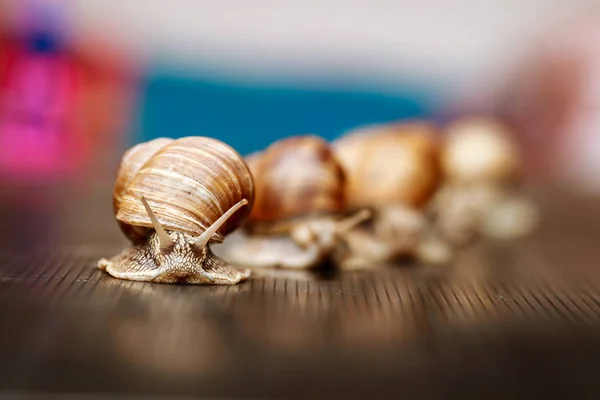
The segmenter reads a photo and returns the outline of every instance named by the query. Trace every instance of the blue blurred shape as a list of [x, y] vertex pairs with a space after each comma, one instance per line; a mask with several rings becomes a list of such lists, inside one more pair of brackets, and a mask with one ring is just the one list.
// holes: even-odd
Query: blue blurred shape
[[365, 124], [432, 116], [433, 92], [419, 88], [408, 88], [397, 93], [384, 93], [380, 91], [348, 88], [306, 88], [292, 82], [288, 85], [266, 85], [242, 83], [200, 76], [191, 78], [160, 72], [150, 72], [145, 79], [138, 119], [137, 130], [131, 138], [134, 143], [160, 137], [178, 137], [194, 135], [215, 137], [231, 145], [244, 155], [268, 146], [273, 141], [286, 136], [309, 133], [316, 134], [328, 139], [333, 139], [348, 129]]

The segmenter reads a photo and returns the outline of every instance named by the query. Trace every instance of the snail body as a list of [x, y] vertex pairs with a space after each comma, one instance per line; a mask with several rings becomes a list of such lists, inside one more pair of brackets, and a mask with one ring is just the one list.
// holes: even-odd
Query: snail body
[[254, 185], [252, 174], [240, 155], [229, 146], [215, 139], [204, 137], [186, 137], [175, 140], [162, 138], [136, 145], [125, 153], [122, 159], [113, 192], [113, 207], [118, 225], [131, 243], [130, 247], [111, 259], [101, 259], [98, 263], [98, 268], [119, 279], [162, 283], [217, 284], [235, 284], [249, 277], [249, 271], [237, 271], [211, 252], [210, 243], [221, 243], [226, 236], [236, 230], [247, 217], [254, 201]]
[[345, 174], [326, 141], [315, 135], [300, 135], [282, 139], [272, 144], [262, 152], [252, 154], [248, 163], [251, 167], [255, 182], [256, 194], [254, 205], [243, 229], [237, 232], [222, 246], [215, 247], [223, 257], [231, 262], [257, 267], [280, 268], [310, 268], [319, 266], [336, 251], [346, 232], [358, 223], [368, 217], [364, 210], [350, 216], [346, 216], [345, 193]]
[[[441, 177], [439, 162], [438, 129], [428, 122], [411, 122], [376, 125], [358, 128], [346, 133], [334, 142], [333, 147], [347, 174], [348, 183], [346, 189], [347, 204], [350, 209], [368, 207], [373, 210], [374, 216], [370, 223], [362, 227], [363, 232], [355, 231], [354, 240], [350, 239], [354, 244], [353, 254], [367, 263], [374, 261], [392, 260], [401, 256], [418, 254], [419, 243], [428, 229], [428, 223], [424, 210], [439, 186]], [[369, 236], [373, 245], [366, 245]]]

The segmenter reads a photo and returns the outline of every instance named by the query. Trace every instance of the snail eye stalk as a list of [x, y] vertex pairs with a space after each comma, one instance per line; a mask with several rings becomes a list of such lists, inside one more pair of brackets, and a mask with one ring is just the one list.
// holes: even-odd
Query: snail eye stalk
[[212, 237], [231, 216], [242, 207], [248, 204], [248, 200], [244, 199], [237, 203], [233, 206], [220, 217], [205, 231], [196, 239], [194, 245], [200, 248], [205, 247]]
[[173, 245], [173, 241], [160, 224], [159, 222], [144, 196], [142, 196], [141, 200], [151, 220], [153, 227], [157, 233], [159, 238], [160, 246], [162, 252], [166, 252]]

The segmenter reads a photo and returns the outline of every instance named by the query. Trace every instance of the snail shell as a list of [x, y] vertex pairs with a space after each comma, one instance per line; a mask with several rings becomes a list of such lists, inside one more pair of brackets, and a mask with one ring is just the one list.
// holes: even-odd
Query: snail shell
[[256, 192], [255, 202], [247, 223], [252, 227], [275, 225], [307, 216], [329, 214], [339, 214], [345, 211], [344, 193], [345, 177], [343, 170], [326, 141], [314, 135], [304, 135], [286, 138], [275, 142], [254, 159], [250, 160], [255, 178]]
[[[199, 235], [229, 209], [244, 198], [248, 201], [248, 206], [237, 211], [214, 235], [212, 241], [221, 242], [226, 235], [238, 227], [248, 215], [254, 200], [254, 184], [250, 170], [238, 153], [228, 145], [215, 139], [204, 137], [186, 137], [171, 142], [154, 153], [136, 172], [132, 179], [129, 172], [118, 175], [127, 183], [117, 183], [116, 187], [125, 187], [116, 214], [117, 220], [124, 224], [139, 227], [152, 228], [152, 222], [139, 198], [144, 195], [161, 225], [167, 230], [186, 233], [195, 236]], [[137, 236], [129, 238], [137, 240]]]
[[464, 184], [478, 183], [503, 184], [515, 179], [519, 171], [519, 153], [516, 145], [512, 140], [509, 129], [498, 121], [488, 117], [465, 117], [450, 125], [447, 129], [447, 133], [441, 156], [441, 165], [445, 176], [449, 181]]
[[334, 142], [333, 147], [337, 158], [341, 163], [347, 175], [346, 198], [349, 209], [358, 209], [364, 207], [377, 207], [393, 204], [404, 204], [411, 207], [420, 208], [430, 199], [438, 186], [440, 180], [438, 132], [434, 125], [424, 122], [413, 122], [363, 127], [349, 132]]

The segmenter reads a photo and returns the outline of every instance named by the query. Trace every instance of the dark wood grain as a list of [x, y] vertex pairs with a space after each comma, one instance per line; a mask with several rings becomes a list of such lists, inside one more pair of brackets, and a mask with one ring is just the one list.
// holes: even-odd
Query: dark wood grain
[[30, 244], [5, 241], [0, 256], [0, 391], [63, 395], [67, 393], [116, 395], [165, 396], [331, 398], [399, 397], [416, 398], [535, 398], [551, 394], [571, 398], [595, 398], [600, 392], [595, 372], [600, 359], [600, 246], [594, 232], [600, 232], [600, 204], [591, 199], [549, 193], [539, 195], [545, 213], [544, 226], [536, 235], [516, 243], [482, 243], [462, 251], [453, 266], [435, 269], [412, 265], [374, 266], [370, 271], [320, 274], [257, 271], [249, 282], [234, 286], [191, 286], [148, 284], [116, 280], [95, 269], [96, 259], [117, 252], [124, 244], [117, 227], [110, 219], [110, 202], [100, 189], [75, 198], [72, 204], [58, 209], [17, 210], [4, 208], [6, 225], [14, 228], [22, 215], [36, 215], [20, 231]]

